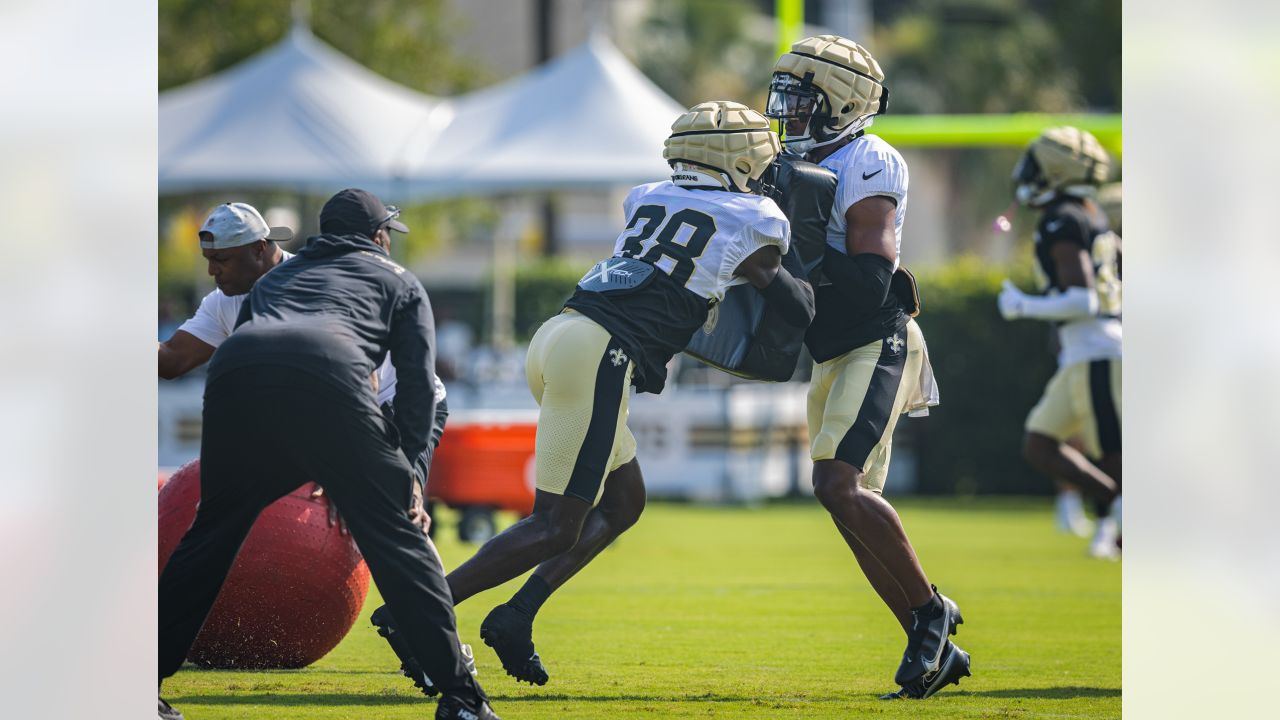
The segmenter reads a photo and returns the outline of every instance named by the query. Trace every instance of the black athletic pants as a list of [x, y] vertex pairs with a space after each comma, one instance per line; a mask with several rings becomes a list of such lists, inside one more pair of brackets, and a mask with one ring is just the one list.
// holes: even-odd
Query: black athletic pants
[[243, 542], [260, 512], [269, 504], [308, 481], [318, 482], [336, 505], [361, 550], [375, 583], [398, 619], [399, 628], [425, 672], [445, 694], [457, 695], [469, 703], [484, 695], [461, 659], [450, 590], [420, 528], [408, 518], [412, 477], [408, 461], [391, 440], [394, 432], [370, 401], [367, 411], [328, 385], [290, 369], [270, 365], [238, 369], [214, 380], [205, 391], [201, 456], [201, 499], [196, 518], [165, 567], [159, 582], [159, 676], [161, 680], [177, 672], [213, 604]]

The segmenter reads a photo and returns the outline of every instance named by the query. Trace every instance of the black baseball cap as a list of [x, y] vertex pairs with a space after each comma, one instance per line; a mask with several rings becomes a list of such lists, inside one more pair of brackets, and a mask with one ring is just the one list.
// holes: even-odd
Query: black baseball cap
[[364, 190], [349, 187], [337, 193], [328, 200], [320, 211], [320, 232], [328, 234], [356, 234], [371, 237], [383, 226], [405, 233], [409, 232], [409, 227], [396, 219], [401, 212], [396, 206], [385, 206], [379, 198]]

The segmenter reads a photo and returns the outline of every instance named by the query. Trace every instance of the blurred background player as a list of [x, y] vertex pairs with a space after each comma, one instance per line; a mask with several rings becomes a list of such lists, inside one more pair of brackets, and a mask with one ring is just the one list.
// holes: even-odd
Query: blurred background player
[[[1093, 135], [1073, 127], [1058, 127], [1047, 130], [1029, 145], [1013, 170], [1016, 201], [1041, 212], [1034, 232], [1036, 277], [1042, 295], [1026, 295], [1007, 280], [997, 302], [1004, 319], [1030, 318], [1050, 321], [1057, 326], [1059, 367], [1027, 419], [1023, 452], [1028, 462], [1041, 473], [1079, 488], [1097, 500], [1101, 511], [1089, 553], [1102, 559], [1119, 557], [1117, 515], [1121, 489], [1121, 259], [1121, 244], [1096, 200], [1098, 186], [1105, 180], [1110, 160]], [[1068, 443], [1078, 434], [1083, 452]]]
[[541, 325], [530, 344], [526, 365], [529, 387], [540, 407], [536, 448], [537, 488], [533, 513], [495, 537], [448, 576], [455, 604], [537, 567], [512, 600], [493, 609], [481, 624], [481, 636], [497, 653], [506, 672], [521, 681], [542, 685], [549, 679], [531, 639], [534, 617], [548, 597], [640, 518], [646, 499], [634, 438], [626, 424], [631, 384], [638, 392], [661, 393], [666, 381], [667, 363], [684, 348], [728, 287], [749, 282], [794, 326], [805, 327], [813, 315], [812, 289], [780, 266], [790, 242], [789, 222], [772, 200], [760, 196], [760, 177], [779, 154], [779, 142], [763, 115], [735, 102], [713, 101], [698, 104], [675, 120], [663, 154], [672, 167], [671, 180], [633, 187], [623, 204], [628, 224], [615, 243], [615, 255], [594, 265], [584, 276], [560, 313]]
[[[1055, 499], [1055, 523], [1058, 531], [1086, 538], [1094, 535], [1095, 525], [1086, 513], [1082, 496], [1078, 488], [1060, 479], [1055, 479], [1056, 492]], [[1121, 226], [1122, 198], [1121, 183], [1115, 182], [1100, 187], [1097, 194], [1097, 203], [1107, 217], [1111, 230], [1118, 236], [1122, 236]], [[1051, 353], [1056, 360], [1061, 349], [1057, 325], [1051, 325], [1050, 344]], [[1094, 508], [1097, 518], [1104, 518], [1110, 515], [1110, 503], [1095, 498]], [[1083, 438], [1077, 435], [1066, 442], [1080, 453], [1087, 453]], [[1098, 545], [1104, 556], [1110, 556], [1105, 540], [1106, 528]], [[1008, 219], [1004, 218], [1003, 228], [1008, 228]]]
[[864, 48], [849, 40], [829, 34], [800, 40], [775, 63], [766, 113], [781, 123], [786, 151], [800, 154], [837, 174], [838, 185], [827, 231], [827, 242], [816, 290], [817, 314], [805, 338], [815, 362], [808, 399], [814, 492], [829, 513], [871, 584], [907, 632], [907, 646], [894, 680], [903, 689], [884, 697], [926, 697], [969, 673], [969, 655], [948, 640], [962, 621], [958, 607], [929, 582], [894, 508], [882, 497], [896, 421], [903, 412], [924, 411], [938, 401], [923, 335], [913, 317], [920, 309], [913, 278], [898, 266], [907, 200], [908, 172], [900, 153], [877, 136], [864, 133], [875, 117], [887, 109], [888, 94], [880, 66]]
[[[340, 509], [377, 585], [391, 606], [401, 609], [401, 631], [443, 693], [436, 718], [496, 718], [459, 649], [451, 600], [439, 559], [408, 511], [416, 480], [411, 461], [429, 444], [434, 417], [434, 329], [429, 300], [416, 277], [389, 259], [390, 231], [408, 232], [395, 211], [367, 192], [348, 188], [329, 199], [320, 213], [320, 230], [290, 262], [259, 279], [241, 309], [235, 330], [212, 357], [206, 390], [201, 445], [201, 498], [195, 519], [161, 574], [159, 585], [159, 679], [176, 673], [209, 611], [245, 537], [263, 508], [309, 479], [320, 483]], [[392, 349], [399, 385], [393, 422], [382, 414], [368, 379]]]
[[[245, 203], [227, 203], [217, 207], [209, 214], [199, 233], [201, 251], [208, 263], [208, 272], [218, 286], [203, 299], [194, 316], [184, 322], [168, 341], [160, 342], [158, 353], [159, 376], [164, 379], [175, 379], [204, 364], [232, 332], [247, 294], [263, 275], [294, 256], [275, 243], [293, 238], [293, 232], [287, 227], [270, 227], [254, 207]], [[434, 374], [436, 408], [430, 439], [425, 449], [411, 460], [419, 480], [414, 489], [410, 510], [411, 518], [426, 531], [431, 526], [424, 500], [432, 455], [442, 436], [448, 415], [445, 386]], [[436, 689], [407, 651], [401, 638], [394, 638], [380, 625], [390, 612], [384, 604], [370, 617], [401, 660], [401, 671], [429, 696], [436, 694]], [[389, 353], [371, 379], [379, 405], [388, 420], [393, 421], [397, 374]], [[469, 645], [463, 644], [462, 649], [471, 670], [475, 670]], [[330, 524], [340, 522], [335, 505], [329, 504]], [[322, 488], [317, 484], [313, 497], [324, 497]], [[393, 206], [387, 211], [399, 213]]]

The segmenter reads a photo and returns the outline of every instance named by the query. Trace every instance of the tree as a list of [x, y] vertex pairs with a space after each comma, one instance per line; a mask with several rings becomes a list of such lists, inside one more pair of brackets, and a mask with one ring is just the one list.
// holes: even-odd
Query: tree
[[[461, 21], [448, 12], [446, 0], [368, 0], [356, 3], [333, 0], [311, 0], [309, 24], [318, 37], [357, 62], [395, 82], [429, 94], [453, 95], [483, 84], [488, 78], [450, 50], [451, 36], [457, 32]], [[289, 30], [294, 6], [290, 0], [159, 0], [159, 90], [164, 91], [222, 71], [277, 43]], [[190, 287], [207, 287], [203, 263], [193, 239], [204, 212], [222, 197], [220, 193], [161, 198], [161, 233], [158, 258], [163, 297], [173, 298], [178, 313], [201, 293], [191, 294]], [[440, 246], [483, 231], [496, 223], [495, 212], [484, 200], [462, 199], [405, 207], [403, 218], [415, 231], [396, 239], [392, 252], [401, 261], [411, 263]], [[240, 197], [264, 209], [273, 205], [295, 206], [299, 198], [290, 192], [253, 191]], [[298, 210], [305, 215], [300, 230], [314, 228], [314, 212], [324, 199], [308, 198]]]
[[1080, 0], [1067, 3], [1044, 0], [897, 0], [873, 3], [878, 24], [873, 51], [890, 77], [895, 111], [937, 113], [1050, 112], [1119, 109], [1121, 24], [1120, 3], [1113, 0]]
[[762, 107], [774, 58], [771, 29], [762, 36], [750, 32], [752, 20], [763, 19], [750, 4], [741, 0], [657, 0], [646, 18], [635, 31], [632, 41], [637, 67], [685, 108], [709, 99], [735, 100], [753, 107]]
[[[367, 0], [358, 3], [339, 0], [313, 0], [310, 11], [310, 25], [317, 36], [351, 58], [395, 82], [430, 94], [452, 94], [474, 88], [484, 80], [472, 66], [452, 55], [450, 37], [456, 33], [461, 20], [448, 13], [445, 0]], [[291, 0], [159, 0], [159, 90], [166, 90], [223, 70], [276, 43], [289, 29], [293, 17]]]

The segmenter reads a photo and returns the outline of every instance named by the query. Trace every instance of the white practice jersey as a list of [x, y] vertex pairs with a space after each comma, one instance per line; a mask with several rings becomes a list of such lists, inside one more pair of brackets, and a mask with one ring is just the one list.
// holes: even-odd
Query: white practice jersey
[[[233, 331], [246, 295], [227, 296], [218, 288], [204, 297], [195, 314], [177, 329], [188, 333], [216, 349]], [[389, 401], [394, 397], [397, 377], [389, 352], [382, 365], [378, 368], [379, 390], [377, 401], [379, 405]], [[445, 388], [439, 377], [435, 375], [436, 401], [445, 399]], [[283, 262], [295, 256], [282, 250]]]
[[702, 297], [719, 302], [729, 287], [747, 282], [744, 277], [735, 277], [734, 272], [744, 259], [763, 246], [777, 246], [783, 255], [790, 247], [790, 228], [788, 220], [772, 199], [750, 194], [680, 187], [668, 180], [634, 187], [624, 202], [624, 213], [629, 223], [615, 243], [614, 256], [644, 259], [669, 275], [681, 286]]
[[[827, 228], [827, 244], [842, 253], [846, 253], [847, 210], [860, 200], [874, 196], [886, 196], [896, 200], [895, 227], [896, 250], [900, 261], [902, 232], [907, 207], [908, 175], [907, 165], [898, 151], [876, 135], [863, 135], [837, 150], [818, 164], [837, 174], [838, 182], [833, 208]], [[896, 260], [894, 266], [895, 271], [900, 263]]]

